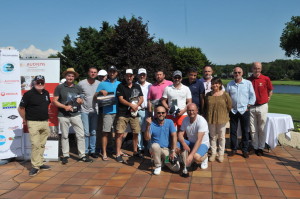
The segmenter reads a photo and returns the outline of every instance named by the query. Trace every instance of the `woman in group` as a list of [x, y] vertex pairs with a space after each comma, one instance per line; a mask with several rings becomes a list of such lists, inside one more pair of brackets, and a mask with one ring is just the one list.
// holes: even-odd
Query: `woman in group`
[[[223, 162], [224, 158], [225, 146], [225, 140], [226, 124], [229, 120], [229, 113], [231, 110], [232, 103], [229, 94], [222, 89], [223, 84], [220, 78], [213, 78], [211, 81], [211, 92], [207, 93], [205, 97], [205, 113], [206, 119], [208, 123], [209, 129], [212, 154], [209, 159], [212, 163], [217, 158], [219, 162]], [[218, 155], [216, 154], [218, 149]], [[217, 139], [218, 141], [218, 147], [217, 144]]]

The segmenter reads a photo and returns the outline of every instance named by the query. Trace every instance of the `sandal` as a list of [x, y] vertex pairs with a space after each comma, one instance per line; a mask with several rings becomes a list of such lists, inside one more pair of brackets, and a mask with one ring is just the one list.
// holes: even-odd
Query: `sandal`
[[123, 157], [129, 157], [129, 155], [125, 153], [122, 152], [121, 155]]
[[104, 161], [108, 161], [109, 160], [107, 156], [102, 156], [102, 160]]

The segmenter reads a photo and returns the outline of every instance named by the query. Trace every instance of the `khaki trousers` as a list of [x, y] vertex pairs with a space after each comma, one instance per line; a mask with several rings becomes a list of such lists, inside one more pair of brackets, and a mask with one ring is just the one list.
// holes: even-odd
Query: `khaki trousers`
[[[219, 155], [224, 155], [225, 149], [225, 144], [226, 140], [225, 138], [226, 128], [226, 124], [208, 124], [210, 136], [210, 142], [211, 146], [212, 154], [217, 154], [217, 149], [219, 149]], [[218, 141], [218, 147], [217, 144], [217, 139]]]
[[62, 152], [64, 157], [69, 157], [69, 140], [68, 135], [69, 137], [69, 131], [70, 125], [72, 125], [76, 135], [77, 141], [77, 147], [80, 159], [81, 158], [85, 156], [85, 142], [83, 125], [80, 114], [76, 116], [68, 117], [58, 117], [59, 121], [60, 129], [62, 133], [61, 140], [62, 148]]
[[254, 149], [264, 149], [265, 146], [266, 136], [263, 130], [267, 119], [268, 108], [268, 104], [267, 103], [260, 106], [251, 106], [250, 109], [250, 129], [251, 133], [252, 143]]
[[44, 121], [27, 121], [27, 124], [29, 132], [31, 144], [32, 151], [31, 152], [31, 163], [33, 168], [39, 169], [39, 167], [43, 165], [44, 158], [43, 156], [47, 139], [50, 134], [50, 129], [48, 124], [48, 120]]

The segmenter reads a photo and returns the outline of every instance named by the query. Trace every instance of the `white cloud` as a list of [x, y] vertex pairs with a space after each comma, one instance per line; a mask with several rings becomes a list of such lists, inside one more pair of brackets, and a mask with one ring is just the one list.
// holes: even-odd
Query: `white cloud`
[[21, 50], [20, 53], [20, 54], [22, 57], [23, 58], [35, 57], [40, 58], [47, 58], [51, 55], [55, 55], [59, 52], [58, 51], [53, 49], [49, 49], [45, 51], [43, 51], [37, 48], [33, 45], [28, 46], [30, 47]]

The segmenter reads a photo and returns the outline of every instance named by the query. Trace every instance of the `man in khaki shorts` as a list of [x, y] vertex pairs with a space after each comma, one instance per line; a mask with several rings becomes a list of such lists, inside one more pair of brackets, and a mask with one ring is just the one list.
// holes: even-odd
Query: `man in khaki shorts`
[[135, 155], [139, 152], [137, 151], [138, 135], [141, 130], [139, 123], [139, 120], [137, 112], [139, 107], [143, 102], [143, 94], [140, 85], [133, 83], [134, 76], [132, 69], [127, 69], [126, 72], [124, 81], [118, 85], [117, 90], [117, 95], [119, 104], [118, 105], [118, 111], [119, 117], [117, 121], [116, 131], [116, 158], [117, 162], [123, 162], [121, 154], [121, 149], [122, 139], [128, 124], [129, 123], [132, 130], [133, 136], [133, 155]]
[[45, 80], [44, 76], [39, 75], [34, 78], [33, 83], [33, 88], [29, 91], [25, 93], [21, 100], [20, 105], [18, 109], [20, 115], [27, 124], [29, 132], [32, 149], [31, 154], [31, 160], [32, 168], [29, 173], [30, 176], [34, 176], [38, 173], [40, 169], [43, 170], [49, 170], [51, 167], [43, 164], [44, 159], [43, 156], [47, 139], [50, 133], [48, 122], [49, 115], [48, 114], [48, 107], [50, 103], [50, 99], [48, 91], [44, 89]]

